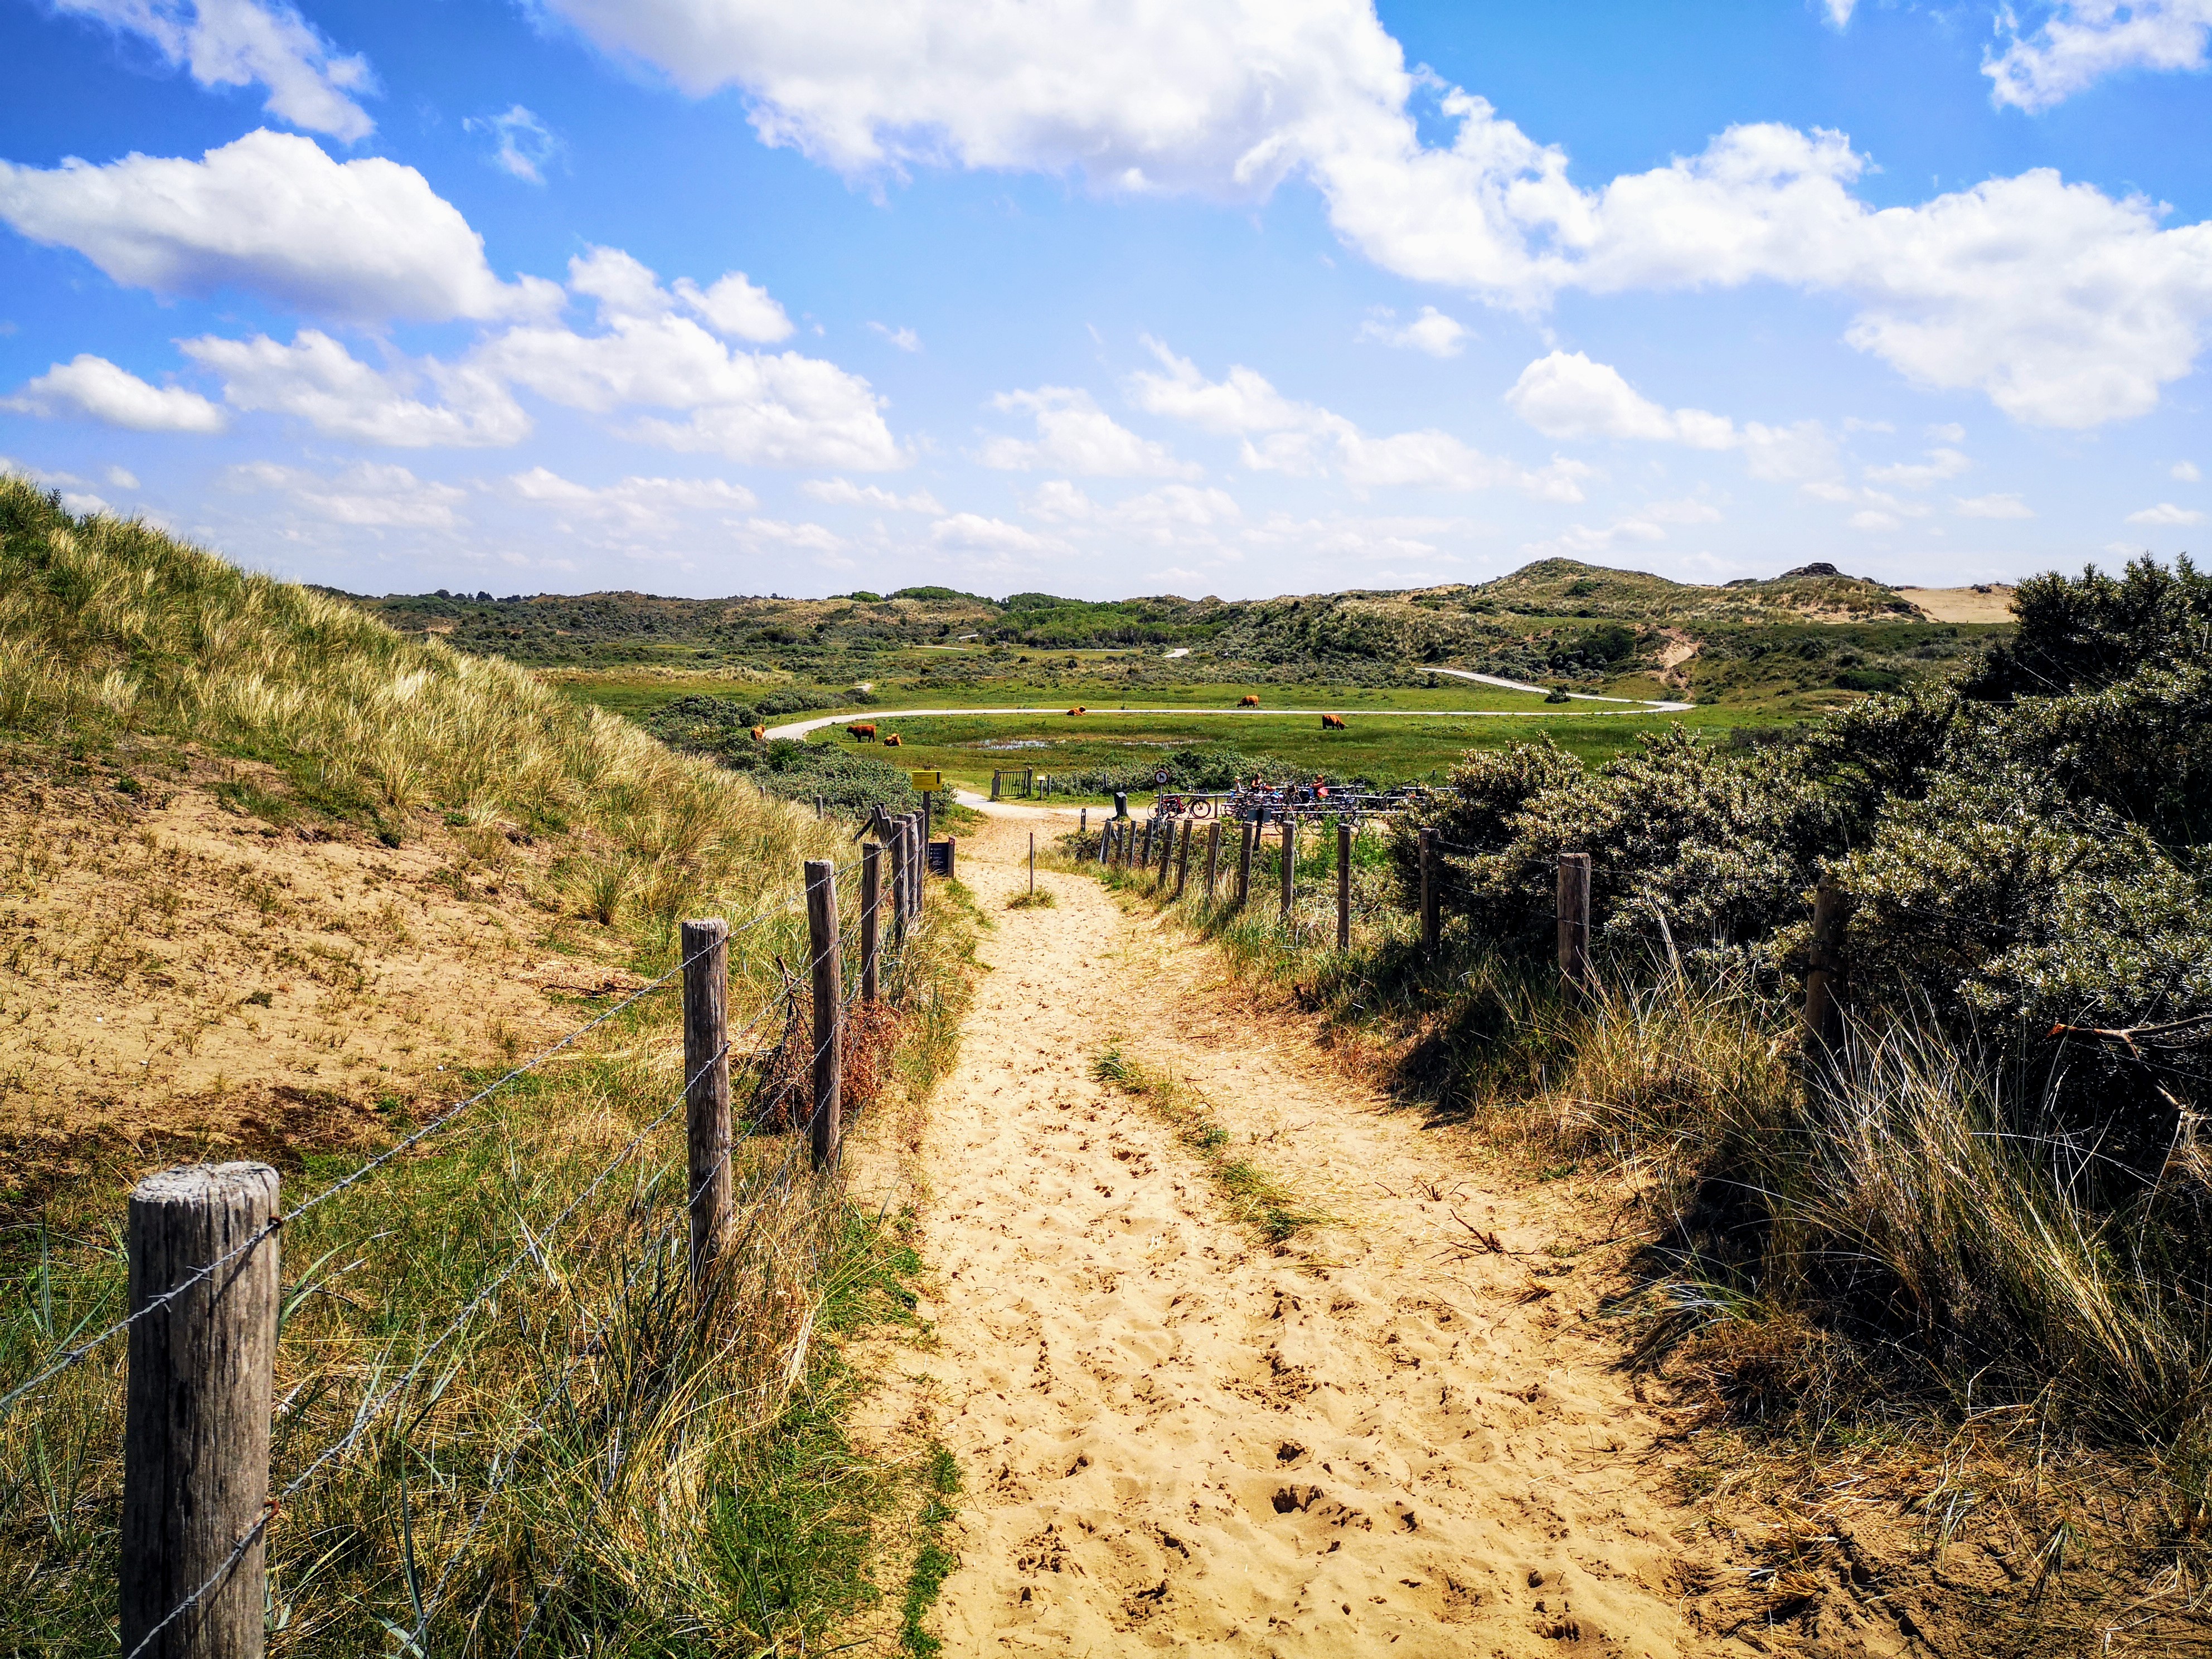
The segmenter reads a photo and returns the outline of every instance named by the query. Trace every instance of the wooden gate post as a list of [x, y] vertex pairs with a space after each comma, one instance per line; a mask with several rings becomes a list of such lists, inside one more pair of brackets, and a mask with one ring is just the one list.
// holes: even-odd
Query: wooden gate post
[[842, 1142], [842, 966], [834, 864], [828, 860], [808, 860], [804, 866], [808, 915], [813, 1010], [811, 1141], [813, 1166], [818, 1170], [836, 1164]]
[[1221, 836], [1221, 823], [1218, 818], [1209, 823], [1206, 854], [1204, 876], [1206, 901], [1211, 906], [1215, 897]]
[[1423, 827], [1419, 832], [1419, 857], [1420, 928], [1423, 950], [1434, 952], [1440, 942], [1440, 884], [1436, 866], [1435, 830]]
[[1240, 823], [1241, 831], [1236, 901], [1237, 907], [1241, 909], [1249, 902], [1251, 867], [1259, 830], [1255, 821], [1246, 820]]
[[882, 848], [872, 840], [862, 846], [860, 941], [861, 996], [865, 1002], [874, 1003], [878, 998], [879, 954], [878, 915], [880, 900]]
[[[264, 1650], [265, 1540], [258, 1528], [266, 1520], [275, 1352], [280, 1290], [278, 1236], [273, 1230], [217, 1270], [180, 1290], [193, 1275], [247, 1241], [277, 1216], [277, 1171], [264, 1164], [242, 1163], [173, 1168], [147, 1177], [131, 1194], [127, 1224], [129, 1305], [135, 1315], [169, 1291], [177, 1294], [129, 1328], [119, 1572], [120, 1650], [164, 1659], [259, 1659]], [[217, 1581], [185, 1611], [169, 1616], [212, 1578]]]
[[1001, 771], [995, 768], [992, 775], [991, 799], [995, 802], [1000, 799]]
[[1340, 818], [1337, 827], [1337, 947], [1340, 951], [1348, 951], [1351, 908], [1351, 871], [1353, 830], [1349, 821]]
[[1587, 993], [1595, 988], [1589, 954], [1591, 856], [1588, 853], [1561, 853], [1559, 857], [1557, 896], [1558, 957], [1562, 981], [1571, 992]]
[[682, 922], [680, 932], [688, 1159], [690, 1276], [695, 1289], [702, 1284], [726, 1235], [732, 1209], [731, 1090], [727, 1054], [726, 921], [712, 918]]
[[1286, 813], [1281, 824], [1281, 921], [1287, 926], [1291, 917], [1293, 896], [1293, 882], [1296, 850], [1297, 821], [1295, 816]]
[[1804, 1014], [1808, 1049], [1819, 1059], [1830, 1062], [1841, 1054], [1844, 1038], [1845, 968], [1842, 952], [1843, 928], [1847, 909], [1847, 896], [1825, 874], [1816, 885], [1809, 965], [1807, 975]]

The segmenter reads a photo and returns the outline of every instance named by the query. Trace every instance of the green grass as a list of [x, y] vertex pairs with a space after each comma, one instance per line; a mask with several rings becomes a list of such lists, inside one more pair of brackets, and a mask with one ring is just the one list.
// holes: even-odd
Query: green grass
[[958, 1568], [958, 1557], [940, 1543], [943, 1527], [957, 1513], [951, 1500], [958, 1492], [961, 1483], [957, 1462], [941, 1443], [933, 1445], [924, 1474], [927, 1495], [916, 1523], [921, 1538], [902, 1598], [900, 1637], [902, 1650], [926, 1659], [942, 1652], [942, 1641], [927, 1630], [923, 1622], [951, 1572]]
[[1142, 1101], [1175, 1130], [1179, 1143], [1196, 1155], [1237, 1218], [1253, 1226], [1270, 1243], [1280, 1243], [1329, 1220], [1326, 1214], [1304, 1204], [1289, 1186], [1249, 1158], [1234, 1153], [1232, 1133], [1218, 1121], [1212, 1104], [1186, 1081], [1134, 1059], [1115, 1044], [1104, 1050], [1092, 1064], [1093, 1076]]

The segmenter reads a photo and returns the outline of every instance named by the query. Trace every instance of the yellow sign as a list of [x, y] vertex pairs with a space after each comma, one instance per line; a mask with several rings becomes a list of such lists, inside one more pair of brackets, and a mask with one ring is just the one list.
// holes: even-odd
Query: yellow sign
[[934, 793], [942, 791], [941, 772], [935, 770], [914, 770], [909, 775], [912, 786], [916, 791]]

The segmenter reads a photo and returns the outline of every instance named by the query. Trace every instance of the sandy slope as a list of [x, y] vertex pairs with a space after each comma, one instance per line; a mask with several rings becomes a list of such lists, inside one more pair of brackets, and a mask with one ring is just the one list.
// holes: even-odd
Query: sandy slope
[[[1611, 1365], [1619, 1344], [1595, 1316], [1609, 1255], [1551, 1188], [1521, 1192], [1456, 1137], [1385, 1111], [1291, 1030], [1254, 1018], [1203, 948], [1176, 942], [1086, 877], [1042, 874], [1057, 908], [1008, 912], [1030, 823], [1003, 820], [962, 844], [962, 874], [999, 921], [957, 1073], [937, 1096], [920, 1147], [924, 1255], [939, 1276], [938, 1350], [899, 1362], [921, 1370], [883, 1406], [952, 1448], [966, 1475], [956, 1542], [962, 1559], [932, 1621], [951, 1653], [1115, 1653], [1165, 1648], [1289, 1655], [1678, 1655], [1736, 1650], [1698, 1632], [1681, 1587], [1707, 1582], [1709, 1564], [1658, 1492], [1661, 1421]], [[1091, 1079], [1094, 1058], [1111, 1042], [1196, 1084], [1258, 1162], [1296, 1183], [1341, 1221], [1277, 1250], [1227, 1218], [1206, 1172], [1143, 1104]], [[1467, 1255], [1454, 1212], [1520, 1254]]]

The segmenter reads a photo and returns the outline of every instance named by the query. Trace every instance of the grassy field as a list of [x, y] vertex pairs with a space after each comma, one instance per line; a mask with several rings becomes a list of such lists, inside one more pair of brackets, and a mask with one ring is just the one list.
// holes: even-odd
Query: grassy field
[[[1334, 775], [1401, 782], [1447, 769], [1468, 748], [1494, 746], [1546, 735], [1592, 764], [1632, 744], [1638, 732], [1655, 730], [1680, 717], [1718, 737], [1741, 718], [1729, 710], [1680, 716], [1641, 714], [1475, 714], [1456, 719], [1399, 716], [1352, 721], [1345, 732], [1323, 732], [1313, 716], [1134, 716], [1072, 721], [1064, 714], [933, 717], [890, 722], [904, 741], [897, 755], [905, 767], [940, 769], [965, 787], [985, 788], [994, 769], [1073, 774], [1131, 765], [1163, 752], [1225, 744]], [[816, 743], [852, 746], [841, 725], [811, 734]]]

